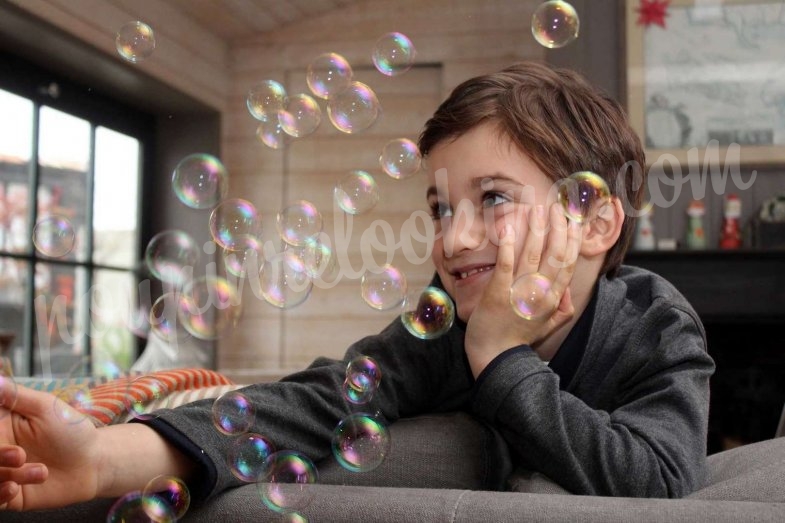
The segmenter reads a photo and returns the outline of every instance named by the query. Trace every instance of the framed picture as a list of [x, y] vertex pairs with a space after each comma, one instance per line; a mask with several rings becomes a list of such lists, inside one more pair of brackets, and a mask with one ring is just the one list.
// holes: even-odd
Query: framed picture
[[626, 0], [627, 103], [631, 123], [644, 141], [647, 164], [652, 165], [666, 157], [684, 164], [703, 163], [705, 158], [718, 158], [720, 162], [735, 161], [745, 165], [785, 164], [785, 3], [781, 0]]

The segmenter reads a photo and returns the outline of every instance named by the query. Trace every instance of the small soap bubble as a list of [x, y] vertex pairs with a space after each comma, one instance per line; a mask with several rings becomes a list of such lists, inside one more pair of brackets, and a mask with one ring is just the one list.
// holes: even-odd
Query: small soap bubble
[[283, 129], [278, 119], [277, 118], [262, 122], [261, 122], [257, 128], [256, 134], [258, 139], [265, 145], [270, 148], [276, 150], [284, 148], [292, 138]]
[[548, 317], [555, 309], [557, 305], [552, 288], [552, 280], [540, 273], [535, 272], [526, 274], [516, 279], [511, 286], [510, 295], [510, 302], [514, 312], [526, 320], [539, 320]]
[[123, 398], [123, 403], [126, 410], [132, 418], [142, 420], [148, 420], [157, 417], [156, 411], [152, 409], [168, 408], [169, 404], [169, 388], [160, 380], [152, 376], [142, 376], [127, 380], [127, 385], [125, 394]]
[[201, 153], [197, 153], [186, 156], [178, 163], [173, 172], [172, 179], [173, 190], [180, 201], [187, 206], [196, 209], [204, 209], [211, 208], [227, 195], [228, 187], [228, 173], [222, 162], [215, 156]]
[[68, 385], [58, 391], [55, 396], [54, 409], [55, 416], [62, 421], [69, 424], [76, 424], [82, 422], [88, 417], [86, 412], [93, 408], [94, 402], [91, 389], [84, 383]]
[[377, 70], [387, 76], [396, 76], [404, 73], [410, 69], [414, 63], [416, 52], [414, 45], [407, 36], [399, 32], [391, 32], [380, 37], [375, 44], [372, 55], [372, 60]]
[[382, 168], [386, 174], [395, 179], [404, 179], [412, 176], [419, 171], [422, 161], [422, 157], [418, 147], [414, 142], [408, 139], [403, 138], [389, 141], [383, 148], [379, 161]]
[[137, 63], [147, 58], [153, 53], [156, 43], [153, 29], [147, 24], [140, 21], [132, 21], [122, 26], [115, 37], [116, 48], [121, 57], [132, 63]]
[[308, 519], [300, 513], [295, 511], [291, 511], [283, 514], [279, 520], [280, 523], [308, 523]]
[[228, 435], [234, 435], [248, 432], [253, 423], [255, 414], [254, 406], [244, 394], [238, 391], [228, 391], [216, 399], [212, 406], [212, 417], [215, 427], [222, 433]]
[[278, 231], [282, 240], [290, 245], [297, 246], [303, 245], [308, 238], [314, 237], [322, 231], [323, 223], [321, 214], [315, 206], [311, 202], [304, 200], [300, 200], [286, 207], [278, 212], [276, 223]]
[[249, 113], [256, 119], [264, 122], [269, 120], [277, 122], [278, 118], [278, 112], [284, 109], [288, 101], [288, 97], [285, 88], [279, 82], [272, 80], [265, 80], [249, 88], [247, 96], [246, 103]]
[[[158, 498], [170, 508], [173, 515], [173, 521], [178, 520], [184, 516], [190, 506], [191, 498], [190, 491], [184, 482], [178, 477], [167, 475], [159, 475], [149, 481], [142, 491], [142, 497], [146, 500]], [[157, 504], [151, 504], [154, 510], [149, 513], [147, 504], [143, 503], [146, 513], [153, 521], [157, 521], [157, 516], [159, 512], [157, 509]]]
[[318, 480], [318, 472], [312, 461], [301, 453], [289, 450], [283, 450], [272, 453], [268, 458], [266, 465], [266, 473], [262, 481], [257, 483], [262, 499], [266, 506], [272, 510], [278, 512], [297, 511], [306, 507], [312, 500], [314, 493], [313, 486]]
[[354, 215], [358, 215], [366, 212], [373, 208], [379, 201], [379, 193], [378, 186], [373, 176], [363, 170], [353, 170], [338, 182], [334, 189], [334, 199], [337, 205], [345, 212]]
[[531, 31], [536, 41], [543, 46], [551, 49], [564, 47], [576, 39], [579, 33], [579, 18], [577, 12], [571, 4], [562, 0], [549, 0], [538, 6], [533, 15]]
[[263, 248], [258, 238], [254, 236], [243, 236], [235, 241], [235, 247], [230, 249], [223, 249], [223, 255], [224, 265], [227, 272], [238, 277], [244, 277], [248, 274], [254, 274], [258, 273], [263, 255]]
[[347, 365], [345, 373], [347, 379], [356, 387], [362, 387], [365, 383], [367, 377], [376, 387], [380, 384], [382, 373], [376, 361], [372, 358], [368, 356], [358, 356], [350, 361]]
[[381, 271], [375, 272], [369, 270], [364, 273], [361, 279], [361, 295], [365, 302], [371, 307], [377, 310], [384, 311], [393, 309], [400, 306], [405, 300], [407, 292], [407, 281], [403, 272], [391, 265], [385, 265]]
[[312, 133], [317, 129], [321, 122], [321, 108], [313, 97], [306, 94], [299, 94], [290, 98], [285, 110], [279, 111], [278, 118], [282, 130], [287, 134], [293, 137], [298, 138], [304, 137]]
[[173, 344], [190, 336], [181, 325], [177, 317], [178, 299], [177, 294], [168, 291], [156, 299], [149, 312], [149, 320], [150, 330], [157, 336], [168, 343]]
[[145, 251], [145, 263], [152, 276], [164, 282], [180, 287], [192, 278], [194, 268], [200, 259], [199, 247], [193, 238], [182, 230], [165, 230], [155, 235], [148, 244]]
[[342, 386], [342, 394], [345, 400], [356, 405], [363, 405], [370, 402], [377, 389], [372, 379], [366, 375], [357, 376], [353, 382], [347, 377]]
[[63, 257], [72, 251], [76, 242], [76, 234], [72, 224], [68, 219], [60, 216], [49, 215], [38, 220], [34, 227], [32, 241], [37, 250], [42, 254], [49, 257], [56, 258]]
[[141, 491], [132, 491], [117, 499], [112, 505], [107, 514], [106, 523], [171, 523], [176, 521], [173, 509], [161, 498], [156, 496], [144, 496]]
[[[11, 373], [11, 371], [3, 366], [0, 375], [0, 407], [5, 406], [13, 405], [15, 404], [18, 392], [18, 388], [15, 380]], [[12, 411], [6, 408], [0, 408], [0, 422]]]
[[610, 191], [604, 179], [595, 173], [588, 171], [579, 171], [562, 180], [559, 184], [557, 196], [566, 216], [570, 219], [580, 223], [591, 221], [599, 210], [604, 202], [610, 198]]
[[287, 250], [265, 261], [259, 273], [259, 288], [263, 298], [270, 304], [280, 309], [289, 309], [300, 305], [309, 297], [313, 287], [313, 282], [305, 270], [304, 262], [295, 252]]
[[416, 293], [407, 297], [404, 311], [401, 316], [402, 323], [409, 332], [414, 336], [421, 339], [435, 339], [445, 334], [452, 327], [455, 316], [455, 311], [452, 299], [442, 290], [436, 287], [430, 286], [420, 292]]
[[337, 268], [337, 258], [330, 244], [328, 236], [322, 232], [315, 236], [308, 238], [298, 252], [298, 256], [302, 261], [302, 268], [311, 279], [320, 279], [324, 281], [330, 281], [335, 275]]
[[350, 415], [339, 422], [334, 431], [332, 442], [333, 455], [342, 467], [352, 472], [367, 472], [375, 469], [381, 464], [389, 453], [391, 445], [391, 438], [385, 425], [372, 415], [364, 413]]
[[373, 90], [368, 85], [354, 80], [347, 88], [336, 94], [328, 100], [327, 111], [329, 119], [335, 128], [344, 133], [351, 134], [360, 132], [370, 127], [377, 119], [381, 111], [381, 106]]
[[342, 56], [336, 53], [325, 53], [320, 55], [308, 66], [306, 78], [308, 87], [315, 96], [324, 99], [328, 99], [337, 93], [342, 91], [348, 87], [352, 81], [353, 75], [352, 69], [348, 61]]
[[267, 458], [275, 452], [274, 445], [267, 439], [259, 434], [251, 433], [246, 433], [236, 438], [231, 445], [227, 457], [229, 467], [233, 475], [242, 481], [250, 483], [258, 481], [262, 476], [265, 471], [266, 463]]
[[242, 315], [242, 305], [237, 288], [224, 278], [219, 276], [210, 275], [197, 278], [185, 285], [178, 297], [178, 318], [182, 323], [184, 329], [196, 338], [203, 340], [214, 340], [221, 337], [238, 324]]
[[209, 230], [212, 238], [221, 247], [231, 250], [242, 246], [246, 237], [258, 237], [262, 231], [261, 218], [255, 207], [250, 201], [239, 198], [225, 199], [212, 210], [209, 220]]

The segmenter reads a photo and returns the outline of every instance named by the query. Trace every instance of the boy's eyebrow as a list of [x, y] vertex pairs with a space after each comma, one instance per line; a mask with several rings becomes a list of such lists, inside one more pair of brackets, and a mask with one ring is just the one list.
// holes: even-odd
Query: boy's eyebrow
[[471, 184], [472, 188], [481, 188], [484, 183], [489, 180], [493, 182], [498, 181], [503, 181], [521, 185], [521, 181], [513, 178], [509, 176], [502, 173], [497, 172], [488, 175], [472, 178]]

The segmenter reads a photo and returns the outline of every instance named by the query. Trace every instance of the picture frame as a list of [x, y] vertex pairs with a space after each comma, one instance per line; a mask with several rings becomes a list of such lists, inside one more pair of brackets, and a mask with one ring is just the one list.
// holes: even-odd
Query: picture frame
[[627, 107], [631, 124], [644, 142], [647, 165], [677, 162], [682, 165], [702, 164], [708, 160], [760, 166], [785, 164], [785, 52], [785, 2], [778, 0], [625, 0]]

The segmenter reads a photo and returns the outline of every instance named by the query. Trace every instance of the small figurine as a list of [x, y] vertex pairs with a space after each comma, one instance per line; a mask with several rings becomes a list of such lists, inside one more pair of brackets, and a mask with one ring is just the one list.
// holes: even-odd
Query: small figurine
[[636, 234], [634, 244], [634, 249], [645, 251], [654, 250], [656, 247], [656, 243], [653, 224], [651, 218], [653, 212], [653, 208], [647, 202], [644, 207], [650, 207], [649, 211], [641, 215], [638, 219], [636, 227]]
[[689, 249], [698, 250], [706, 248], [706, 242], [705, 231], [703, 223], [703, 217], [705, 214], [705, 204], [699, 200], [692, 200], [687, 210], [689, 218], [687, 233], [687, 245]]
[[725, 201], [723, 223], [720, 237], [719, 246], [722, 249], [737, 249], [742, 246], [741, 229], [739, 221], [741, 216], [741, 202], [736, 194], [729, 194]]

